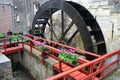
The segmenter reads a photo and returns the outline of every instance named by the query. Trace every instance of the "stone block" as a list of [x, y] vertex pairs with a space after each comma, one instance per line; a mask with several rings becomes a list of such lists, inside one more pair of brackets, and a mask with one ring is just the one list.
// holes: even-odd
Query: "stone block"
[[97, 17], [97, 21], [102, 29], [105, 30], [112, 30], [112, 24], [114, 24], [110, 21], [110, 17], [108, 16], [106, 16], [102, 17], [104, 16], [100, 17], [101, 16]]
[[86, 2], [90, 3], [99, 2], [104, 0], [89, 0]]
[[95, 2], [97, 3], [92, 3], [90, 4], [90, 8], [94, 8], [92, 9], [96, 8], [95, 9], [99, 8], [100, 2]]
[[111, 13], [120, 13], [120, 3], [118, 3], [115, 5], [114, 6], [111, 10]]
[[1, 70], [11, 67], [11, 63], [10, 59], [9, 59], [4, 55], [0, 55], [0, 70]]
[[108, 6], [109, 2], [108, 4], [108, 1], [101, 1], [100, 4], [100, 6]]
[[12, 80], [12, 68], [10, 59], [9, 59], [4, 55], [0, 53], [0, 80]]

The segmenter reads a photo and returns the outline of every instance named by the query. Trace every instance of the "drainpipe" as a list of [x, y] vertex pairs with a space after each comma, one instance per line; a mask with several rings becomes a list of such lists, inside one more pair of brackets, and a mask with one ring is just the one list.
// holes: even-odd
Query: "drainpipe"
[[28, 25], [27, 20], [28, 22], [27, 13], [28, 9], [27, 8], [27, 2], [28, 1], [24, 0], [25, 6], [25, 24], [24, 31], [25, 29], [25, 34], [28, 33]]
[[12, 31], [15, 31], [15, 26], [14, 13], [14, 4], [13, 0], [11, 0], [11, 9], [12, 21]]

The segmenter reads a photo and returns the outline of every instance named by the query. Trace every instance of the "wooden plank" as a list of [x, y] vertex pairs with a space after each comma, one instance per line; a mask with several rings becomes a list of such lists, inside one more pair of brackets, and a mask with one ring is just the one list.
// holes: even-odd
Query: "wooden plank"
[[[14, 53], [15, 52], [22, 51], [23, 49], [24, 48], [20, 46], [16, 46], [14, 47], [6, 48], [6, 54]], [[5, 49], [1, 49], [0, 52], [3, 52], [1, 53], [5, 54]]]
[[[73, 72], [67, 75], [74, 80], [75, 78], [75, 80], [79, 80], [87, 76], [87, 74], [85, 74], [79, 71], [74, 71], [76, 72]], [[63, 63], [62, 62], [61, 67], [63, 72], [64, 72], [71, 69], [73, 68], [69, 66]], [[58, 71], [59, 71], [59, 63], [58, 63], [54, 65], [54, 69]], [[93, 79], [96, 80], [98, 80], [98, 78]]]

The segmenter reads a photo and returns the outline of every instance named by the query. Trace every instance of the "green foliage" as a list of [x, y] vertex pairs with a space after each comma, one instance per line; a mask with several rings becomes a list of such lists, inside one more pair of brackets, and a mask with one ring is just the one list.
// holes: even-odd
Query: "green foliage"
[[68, 53], [64, 51], [60, 53], [59, 57], [60, 59], [65, 61], [69, 63], [77, 62], [78, 58], [76, 55]]
[[12, 41], [17, 41], [22, 40], [20, 36], [12, 36], [8, 38]]
[[23, 32], [19, 32], [18, 35], [23, 35]]
[[5, 38], [6, 37], [5, 33], [1, 33], [0, 36], [0, 38]]
[[31, 40], [29, 38], [25, 38], [24, 37], [23, 42], [29, 42]]
[[15, 32], [12, 34], [16, 35], [19, 33]]
[[44, 46], [40, 45], [35, 45], [35, 48], [41, 51], [44, 51], [46, 48]]

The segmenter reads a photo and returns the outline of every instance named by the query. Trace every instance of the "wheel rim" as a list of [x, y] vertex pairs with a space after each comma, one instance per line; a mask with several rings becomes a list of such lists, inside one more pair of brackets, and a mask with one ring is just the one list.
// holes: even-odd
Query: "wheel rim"
[[[33, 21], [32, 28], [33, 31], [35, 29], [35, 25], [38, 25], [42, 28], [40, 28], [44, 34], [45, 32], [45, 30], [47, 25], [51, 26], [51, 31], [53, 36], [53, 33], [54, 35], [52, 27], [53, 25], [52, 26], [53, 19], [52, 21], [52, 16], [56, 11], [61, 10], [61, 12], [65, 12], [72, 20], [70, 24], [69, 23], [70, 27], [68, 27], [68, 28], [72, 27], [70, 26], [74, 24], [77, 26], [77, 30], [73, 33], [73, 35], [75, 38], [74, 33], [76, 36], [77, 32], [80, 33], [81, 38], [84, 46], [84, 49], [91, 52], [95, 52], [95, 47], [97, 47], [96, 50], [97, 53], [101, 55], [105, 53], [106, 53], [106, 49], [105, 42], [102, 32], [97, 22], [94, 18], [85, 8], [78, 4], [73, 2], [68, 1], [54, 0], [50, 0], [52, 1], [48, 1], [41, 6], [37, 12]], [[64, 36], [61, 36], [60, 41], [65, 37], [63, 34], [64, 34], [68, 31], [62, 27], [62, 34]], [[69, 38], [69, 41], [66, 43], [70, 43], [71, 42]], [[95, 41], [94, 43], [92, 37], [93, 37]], [[49, 19], [50, 21], [48, 24]]]

